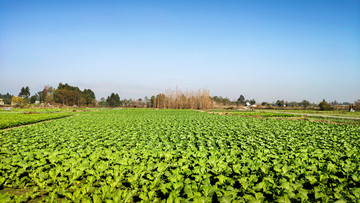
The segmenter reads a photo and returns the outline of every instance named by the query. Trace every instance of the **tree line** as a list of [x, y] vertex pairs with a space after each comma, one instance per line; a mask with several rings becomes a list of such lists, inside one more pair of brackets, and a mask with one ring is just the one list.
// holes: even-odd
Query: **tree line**
[[67, 84], [59, 83], [58, 87], [54, 88], [50, 86], [45, 86], [43, 90], [37, 92], [31, 96], [30, 92], [30, 88], [28, 86], [22, 87], [17, 97], [8, 93], [4, 95], [0, 94], [0, 98], [2, 98], [5, 105], [6, 104], [16, 106], [24, 106], [28, 104], [38, 104], [44, 106], [54, 105], [71, 106], [85, 106], [94, 107], [98, 104], [95, 97], [95, 93], [91, 89], [87, 89], [81, 90], [77, 87], [73, 86]]
[[147, 98], [147, 96], [142, 99], [140, 98], [136, 100], [129, 99], [125, 99], [121, 100], [118, 94], [113, 93], [105, 99], [106, 98], [101, 98], [99, 104], [100, 106], [121, 107], [138, 107], [155, 108], [162, 109], [166, 108], [173, 109], [207, 109], [212, 108], [214, 103], [209, 94], [209, 90], [205, 90], [191, 91], [183, 92], [179, 90], [173, 91], [169, 90], [164, 93], [160, 93]]
[[[118, 93], [112, 93], [106, 98], [102, 98], [97, 102], [95, 94], [91, 89], [86, 89], [82, 90], [78, 87], [67, 84], [59, 83], [58, 87], [54, 88], [48, 85], [41, 90], [30, 96], [30, 88], [27, 86], [20, 89], [18, 96], [15, 96], [8, 93], [6, 94], [0, 94], [0, 97], [5, 105], [24, 106], [31, 104], [46, 106], [52, 105], [61, 106], [95, 107], [95, 106], [110, 107], [132, 107], [153, 108], [164, 109], [162, 108], [177, 109], [199, 109], [222, 108], [239, 108], [242, 106], [260, 106], [263, 108], [283, 108], [287, 107], [292, 108], [301, 108], [305, 109], [313, 107], [318, 107], [322, 110], [332, 110], [336, 106], [340, 104], [335, 101], [329, 103], [324, 100], [318, 104], [311, 103], [306, 100], [299, 102], [289, 102], [282, 100], [278, 100], [272, 103], [266, 102], [259, 104], [253, 99], [247, 99], [241, 94], [237, 100], [230, 100], [229, 98], [220, 96], [210, 96], [209, 90], [206, 89], [194, 91], [188, 91], [184, 92], [178, 89], [174, 90], [168, 90], [153, 96], [136, 99], [121, 99]], [[353, 104], [345, 103], [341, 105], [348, 105], [352, 109], [360, 109], [360, 99]]]

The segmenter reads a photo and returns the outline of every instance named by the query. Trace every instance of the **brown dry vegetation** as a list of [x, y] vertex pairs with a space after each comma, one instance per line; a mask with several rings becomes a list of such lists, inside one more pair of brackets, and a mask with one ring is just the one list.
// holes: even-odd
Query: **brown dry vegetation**
[[208, 109], [213, 108], [213, 101], [212, 101], [208, 90], [205, 89], [196, 91], [189, 91], [183, 92], [180, 90], [176, 89], [175, 91], [169, 90], [167, 90], [165, 94], [163, 93], [157, 95], [153, 100], [154, 107], [158, 108], [181, 109]]

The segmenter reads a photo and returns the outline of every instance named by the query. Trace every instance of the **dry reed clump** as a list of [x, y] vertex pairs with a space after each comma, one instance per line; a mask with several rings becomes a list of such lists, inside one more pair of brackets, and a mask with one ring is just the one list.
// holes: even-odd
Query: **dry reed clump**
[[205, 89], [196, 91], [186, 91], [185, 93], [180, 90], [176, 89], [175, 91], [169, 90], [167, 90], [165, 94], [163, 93], [157, 95], [153, 100], [154, 107], [158, 108], [179, 109], [209, 109], [213, 107], [213, 102], [210, 96], [209, 91]]

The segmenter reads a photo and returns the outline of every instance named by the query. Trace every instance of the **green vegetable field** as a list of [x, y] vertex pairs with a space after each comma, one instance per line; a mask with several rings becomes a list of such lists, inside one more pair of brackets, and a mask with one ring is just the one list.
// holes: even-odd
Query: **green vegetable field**
[[34, 123], [48, 120], [66, 117], [71, 115], [68, 113], [52, 113], [32, 114], [12, 113], [1, 113], [0, 116], [0, 129], [3, 129], [17, 126], [22, 125]]
[[302, 117], [299, 115], [292, 114], [280, 113], [264, 112], [231, 112], [228, 114], [236, 115], [247, 116], [251, 116], [268, 117]]
[[342, 125], [319, 123], [297, 120], [296, 121], [219, 115], [189, 110], [161, 110], [129, 109], [127, 110], [107, 110], [88, 112], [82, 112], [78, 115], [0, 132], [0, 202], [42, 201], [49, 202], [59, 201], [64, 202], [317, 202], [359, 202], [360, 196], [360, 127], [356, 125]]

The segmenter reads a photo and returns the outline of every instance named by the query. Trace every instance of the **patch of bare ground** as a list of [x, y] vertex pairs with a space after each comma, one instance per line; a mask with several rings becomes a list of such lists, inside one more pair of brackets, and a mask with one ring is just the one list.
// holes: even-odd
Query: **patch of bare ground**
[[[26, 194], [32, 192], [34, 188], [32, 187], [28, 187], [30, 188], [4, 188], [0, 190], [0, 193], [3, 194], [7, 193], [13, 195], [18, 196]], [[39, 202], [42, 198], [43, 200], [44, 195], [46, 195], [46, 192], [44, 191], [38, 191], [38, 194], [30, 200], [30, 197], [28, 197], [28, 199], [24, 202], [28, 202], [30, 203], [35, 202]]]
[[0, 190], [0, 193], [5, 194], [5, 193], [9, 193], [15, 195], [21, 195], [25, 193], [31, 192], [32, 189], [30, 188], [17, 189], [11, 188], [4, 188]]
[[25, 112], [22, 114], [40, 114], [40, 112], [30, 111], [29, 112]]

